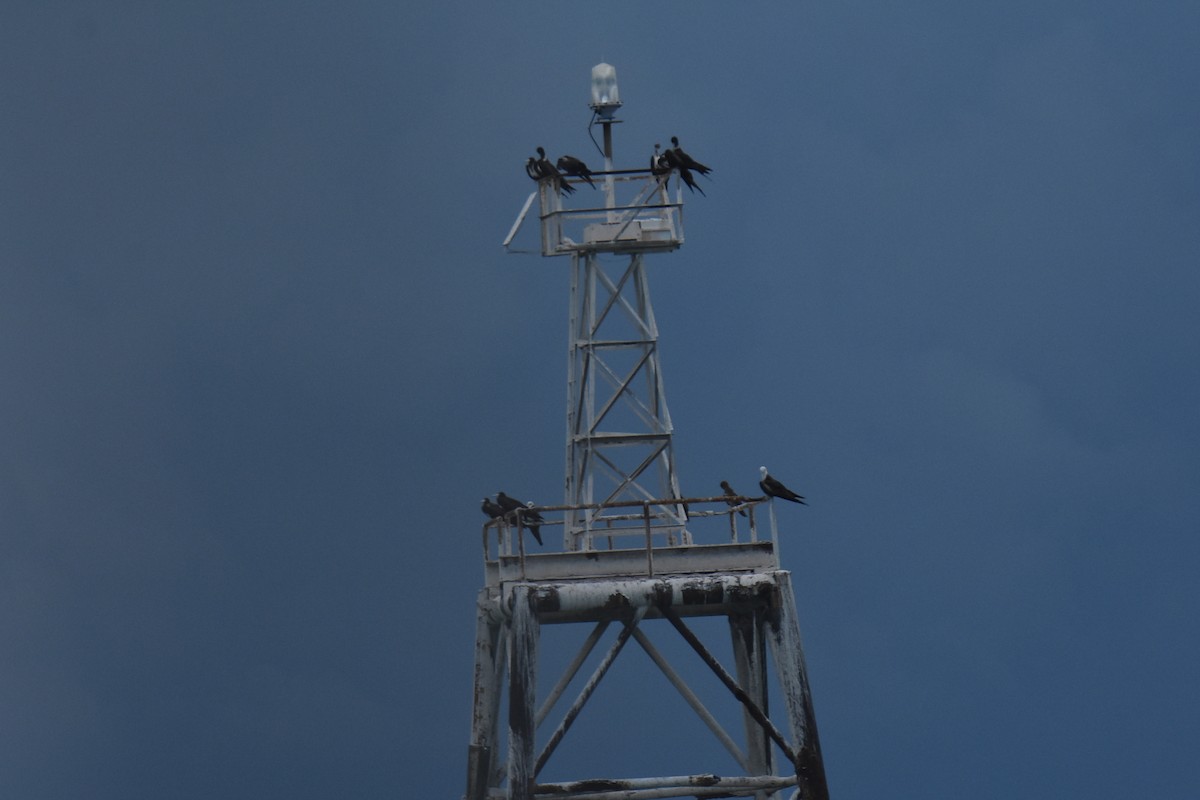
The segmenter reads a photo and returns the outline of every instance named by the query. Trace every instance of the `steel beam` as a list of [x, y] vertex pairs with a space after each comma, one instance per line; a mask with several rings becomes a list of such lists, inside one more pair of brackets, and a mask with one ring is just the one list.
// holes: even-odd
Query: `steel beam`
[[572, 661], [565, 670], [559, 681], [551, 691], [536, 714], [536, 725], [540, 726], [547, 715], [576, 674], [608, 626], [609, 620], [603, 620], [597, 623]]
[[724, 777], [710, 774], [656, 778], [611, 780], [599, 779], [562, 783], [537, 784], [537, 799], [556, 798], [563, 800], [648, 800], [652, 798], [681, 797], [721, 797], [748, 796], [760, 791], [774, 791], [796, 785], [796, 776], [754, 776]]
[[671, 608], [663, 608], [663, 614], [709, 667], [718, 678], [742, 704], [746, 710], [788, 757], [790, 761], [796, 762], [795, 751], [775, 725], [729, 674], [719, 662]]
[[477, 603], [477, 620], [472, 728], [468, 757], [467, 800], [484, 800], [490, 787], [489, 777], [493, 774], [497, 757], [499, 704], [504, 670], [503, 660], [504, 644], [500, 624], [492, 620], [488, 610], [487, 592], [483, 591]]
[[[749, 574], [718, 574], [666, 575], [659, 577], [528, 584], [505, 584], [501, 589], [508, 595], [518, 587], [525, 588], [539, 612], [552, 621], [587, 619], [605, 609], [618, 614], [634, 609], [648, 607], [658, 613], [666, 609], [685, 611], [690, 607], [703, 607], [709, 613], [728, 613], [739, 606], [748, 607], [770, 603], [777, 587], [776, 576], [781, 573], [753, 573]], [[655, 563], [662, 561], [663, 550], [656, 547]], [[506, 600], [501, 607], [513, 605]]]
[[743, 769], [751, 770], [747, 757], [702, 702], [639, 627], [633, 634], [634, 638], [647, 654], [715, 736]]
[[[749, 612], [730, 614], [729, 621], [737, 681], [750, 698], [765, 714], [769, 713], [766, 666], [767, 659], [766, 646], [762, 630], [762, 614], [760, 608]], [[766, 731], [747, 710], [743, 709], [743, 721], [747, 744], [747, 770], [755, 774], [768, 775], [773, 772], [770, 744]], [[766, 800], [766, 792], [759, 792], [756, 800]]]
[[575, 720], [582, 709], [622, 649], [632, 633], [645, 615], [647, 609], [641, 608], [636, 611], [632, 619], [627, 622], [615, 641], [583, 688], [580, 694], [556, 729], [539, 755], [533, 771], [535, 777], [541, 770]]
[[531, 601], [529, 586], [519, 585], [512, 590], [512, 606], [509, 627], [509, 729], [508, 800], [533, 800], [533, 787], [536, 770], [534, 766], [535, 705], [537, 652], [539, 635], [539, 623]]
[[800, 638], [798, 618], [789, 574], [780, 571], [776, 578], [778, 585], [778, 602], [767, 624], [778, 676], [796, 748], [794, 755], [789, 755], [796, 768], [802, 796], [807, 800], [828, 800], [829, 795], [824, 769], [808, 677]]

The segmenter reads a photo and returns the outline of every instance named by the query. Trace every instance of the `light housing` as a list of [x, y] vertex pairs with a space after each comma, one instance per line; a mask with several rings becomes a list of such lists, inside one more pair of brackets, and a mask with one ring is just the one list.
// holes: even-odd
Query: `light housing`
[[611, 119], [617, 110], [622, 104], [620, 100], [615, 67], [606, 63], [600, 63], [592, 68], [591, 81], [591, 93], [592, 101], [589, 105], [601, 119]]

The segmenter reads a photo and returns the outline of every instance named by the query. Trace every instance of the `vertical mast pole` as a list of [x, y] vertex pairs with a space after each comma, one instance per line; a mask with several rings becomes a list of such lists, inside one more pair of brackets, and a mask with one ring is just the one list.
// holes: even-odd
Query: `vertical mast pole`
[[[605, 172], [611, 172], [613, 168], [613, 148], [612, 129], [613, 119], [602, 121], [603, 130], [604, 168]], [[605, 200], [607, 209], [613, 209], [615, 205], [615, 193], [613, 176], [609, 173], [605, 178]], [[615, 214], [609, 210], [607, 222], [615, 222]]]

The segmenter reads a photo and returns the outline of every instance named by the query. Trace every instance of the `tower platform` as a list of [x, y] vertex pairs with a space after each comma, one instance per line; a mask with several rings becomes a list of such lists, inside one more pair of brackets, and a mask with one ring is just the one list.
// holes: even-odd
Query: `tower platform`
[[512, 582], [547, 583], [607, 579], [617, 581], [644, 578], [652, 580], [683, 575], [737, 574], [776, 570], [779, 566], [772, 541], [722, 544], [667, 546], [639, 549], [602, 550], [597, 551], [503, 555], [485, 562], [485, 586], [493, 587]]
[[[528, 197], [503, 243], [506, 250], [510, 247], [537, 199], [542, 256], [554, 256], [587, 253], [630, 253], [671, 251], [680, 248], [684, 242], [683, 223], [683, 201], [678, 188], [672, 200], [667, 189], [667, 176], [657, 175], [647, 169], [596, 171], [593, 176], [603, 179], [606, 202], [602, 205], [564, 205], [563, 199], [552, 183], [544, 180]], [[581, 180], [563, 179], [574, 187], [584, 186]]]
[[[745, 797], [774, 800], [790, 796], [825, 800], [828, 796], [789, 572], [780, 569], [773, 511], [768, 503], [771, 537], [760, 540], [755, 510], [766, 498], [747, 499], [732, 507], [721, 497], [656, 500], [584, 508], [565, 506], [537, 508], [541, 538], [559, 522], [550, 514], [564, 511], [562, 522], [582, 510], [594, 526], [584, 539], [564, 535], [564, 545], [581, 544], [585, 549], [528, 553], [526, 534], [513, 516], [490, 521], [483, 528], [485, 581], [477, 602], [475, 690], [466, 800], [646, 800], [671, 797]], [[537, 778], [626, 643], [637, 642], [742, 770], [738, 776], [708, 774], [633, 778], [590, 777], [564, 782], [541, 782]], [[744, 736], [731, 736], [649, 637], [644, 620], [667, 620], [742, 707]], [[577, 623], [594, 626], [579, 652], [544, 697], [538, 697], [537, 665], [541, 626]], [[539, 731], [611, 624], [621, 629], [557, 725], [548, 735]], [[734, 667], [728, 670], [684, 620], [697, 617], [726, 617], [733, 644]], [[689, 525], [709, 521], [683, 537], [652, 511], [678, 503], [687, 504]], [[768, 660], [773, 663], [780, 698], [775, 720], [768, 705]], [[748, 530], [739, 530], [737, 512], [746, 511]], [[729, 541], [692, 543], [715, 533]], [[502, 695], [507, 698], [507, 727], [501, 724]], [[641, 514], [620, 513], [640, 506]], [[500, 753], [506, 733], [508, 754]]]

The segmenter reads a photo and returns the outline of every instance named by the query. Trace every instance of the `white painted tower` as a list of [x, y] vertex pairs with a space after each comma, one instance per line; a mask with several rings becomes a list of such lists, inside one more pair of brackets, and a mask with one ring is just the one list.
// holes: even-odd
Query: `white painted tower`
[[[543, 179], [526, 202], [504, 244], [509, 246], [536, 199], [540, 218], [542, 256], [570, 256], [571, 270], [565, 504], [538, 508], [549, 526], [563, 524], [562, 552], [530, 552], [519, 520], [512, 517], [490, 521], [483, 529], [485, 584], [478, 597], [473, 713], [465, 800], [649, 800], [653, 798], [753, 797], [762, 800], [827, 800], [828, 794], [789, 572], [780, 569], [774, 513], [766, 537], [759, 537], [758, 512], [768, 498], [748, 497], [732, 508], [723, 496], [683, 497], [677, 476], [646, 263], [650, 255], [683, 245], [683, 205], [680, 187], [670, 196], [671, 171], [613, 168], [613, 129], [621, 103], [614, 69], [605, 63], [593, 68], [591, 109], [603, 132], [603, 186], [594, 192], [580, 182], [568, 208], [554, 179]], [[673, 736], [711, 736], [737, 765], [740, 774], [629, 776], [583, 775], [568, 781], [544, 782], [539, 777], [615, 660], [630, 640], [637, 643], [697, 716], [700, 725], [670, 724]], [[538, 683], [540, 632], [543, 625], [583, 625], [588, 631], [577, 653], [552, 685]], [[697, 617], [726, 617], [732, 645], [732, 669], [723, 664], [686, 621]], [[680, 636], [699, 660], [680, 672], [650, 635]], [[710, 707], [715, 702], [733, 703], [743, 720], [740, 736], [725, 729]], [[690, 669], [710, 672], [724, 689], [709, 698], [688, 677]], [[640, 709], [629, 709], [626, 725], [663, 724], [638, 719]], [[772, 670], [779, 695], [774, 709], [769, 702]], [[611, 640], [598, 660], [592, 654], [605, 639]], [[574, 700], [556, 715], [559, 701], [573, 694]], [[745, 530], [739, 530], [739, 512], [746, 512]]]

